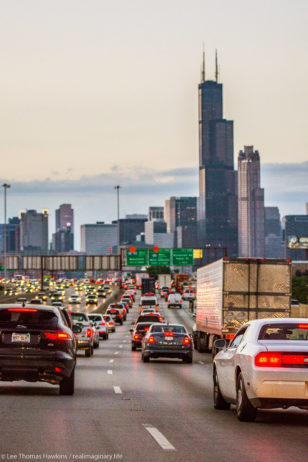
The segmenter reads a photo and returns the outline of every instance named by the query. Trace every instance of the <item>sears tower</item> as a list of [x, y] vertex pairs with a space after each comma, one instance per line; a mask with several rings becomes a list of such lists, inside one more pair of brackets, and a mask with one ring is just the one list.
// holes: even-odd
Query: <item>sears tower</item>
[[201, 82], [198, 87], [199, 93], [199, 187], [198, 226], [199, 246], [223, 247], [227, 249], [228, 256], [237, 256], [237, 197], [236, 193], [237, 187], [236, 174], [234, 170], [233, 149], [233, 122], [223, 118], [223, 107], [222, 84], [218, 82], [218, 75], [217, 52], [216, 56], [216, 65], [215, 80], [205, 80], [205, 58], [203, 52], [203, 60]]

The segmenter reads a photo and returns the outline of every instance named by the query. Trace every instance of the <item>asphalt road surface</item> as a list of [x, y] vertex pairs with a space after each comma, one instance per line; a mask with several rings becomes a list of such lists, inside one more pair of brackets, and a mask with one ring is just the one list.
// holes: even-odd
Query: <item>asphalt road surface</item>
[[[308, 458], [308, 412], [296, 409], [260, 412], [255, 423], [238, 422], [234, 411], [218, 411], [213, 408], [212, 397], [212, 365], [210, 355], [194, 352], [193, 364], [186, 364], [178, 360], [153, 360], [149, 363], [142, 363], [139, 351], [131, 352], [129, 329], [138, 312], [137, 303], [129, 314], [127, 322], [122, 326], [117, 326], [116, 332], [110, 335], [108, 341], [101, 341], [92, 358], [85, 358], [83, 351], [78, 355], [75, 396], [58, 396], [58, 388], [48, 384], [19, 382], [0, 382], [0, 409], [1, 421], [0, 444], [0, 460], [112, 460], [138, 462], [182, 461], [196, 462], [305, 462]], [[168, 310], [165, 303], [160, 302], [160, 312], [172, 322], [182, 322], [191, 331], [193, 321], [188, 312], [188, 302], [183, 310], [174, 309]]]

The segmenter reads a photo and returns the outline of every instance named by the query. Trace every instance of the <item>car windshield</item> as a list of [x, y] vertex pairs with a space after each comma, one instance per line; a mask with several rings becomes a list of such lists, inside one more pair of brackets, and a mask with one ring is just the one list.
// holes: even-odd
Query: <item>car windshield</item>
[[281, 340], [290, 340], [308, 341], [308, 322], [306, 323], [282, 323], [280, 324], [276, 323], [263, 325], [261, 329], [259, 335], [258, 340], [272, 340], [276, 341]]
[[87, 321], [87, 317], [84, 314], [80, 313], [72, 313], [71, 316], [74, 321], [86, 322]]
[[161, 332], [159, 333], [169, 332], [185, 334], [186, 332], [185, 328], [184, 326], [174, 325], [164, 325], [160, 326], [158, 325], [154, 325], [156, 326], [152, 326], [151, 332]]
[[32, 328], [37, 328], [39, 329], [43, 328], [54, 329], [58, 328], [58, 318], [55, 312], [51, 311], [40, 310], [27, 308], [10, 308], [6, 309], [0, 309], [0, 327], [4, 327], [8, 328], [13, 327], [17, 327], [20, 325]]

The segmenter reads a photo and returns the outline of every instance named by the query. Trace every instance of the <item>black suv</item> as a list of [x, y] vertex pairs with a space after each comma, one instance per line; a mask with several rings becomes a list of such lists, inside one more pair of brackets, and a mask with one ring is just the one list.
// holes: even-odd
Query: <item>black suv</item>
[[60, 385], [60, 395], [72, 395], [74, 391], [74, 376], [76, 361], [76, 339], [69, 325], [69, 321], [61, 310], [52, 306], [6, 304], [0, 306], [0, 381], [12, 381], [23, 380], [31, 382], [43, 381], [53, 384]]
[[122, 309], [118, 308], [108, 308], [106, 312], [106, 314], [111, 316], [115, 323], [116, 322], [120, 324], [123, 325], [123, 318]]

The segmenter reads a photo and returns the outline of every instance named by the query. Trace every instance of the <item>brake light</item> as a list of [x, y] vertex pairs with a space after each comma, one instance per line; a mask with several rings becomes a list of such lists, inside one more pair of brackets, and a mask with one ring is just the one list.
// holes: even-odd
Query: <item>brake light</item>
[[135, 334], [133, 338], [135, 339], [133, 340], [137, 340], [141, 337], [137, 334]]
[[173, 335], [173, 332], [165, 332], [164, 335], [167, 336], [173, 337], [174, 333]]
[[183, 341], [183, 345], [187, 345], [191, 343], [191, 342], [190, 338], [186, 336]]
[[153, 344], [155, 344], [155, 340], [153, 336], [151, 335], [148, 339], [148, 343]]
[[149, 315], [153, 316], [153, 312], [150, 312]]
[[298, 328], [301, 329], [308, 329], [308, 324], [298, 324]]
[[263, 352], [256, 355], [255, 360], [255, 366], [260, 367], [280, 367], [282, 362], [281, 353], [279, 352]]
[[113, 322], [109, 322], [109, 325], [112, 326], [115, 324]]
[[37, 309], [33, 309], [27, 308], [29, 309], [13, 308], [8, 308], [8, 311], [13, 312], [36, 312], [38, 311]]
[[161, 323], [163, 320], [163, 319], [160, 315], [159, 318], [158, 318]]
[[235, 334], [233, 333], [228, 333], [230, 334], [226, 334], [226, 339], [232, 340], [235, 336]]
[[105, 326], [106, 324], [107, 323], [103, 322], [99, 324], [102, 326]]
[[62, 372], [62, 369], [58, 367], [55, 367], [55, 372]]
[[118, 317], [122, 317], [122, 314], [120, 313], [118, 313]]
[[67, 340], [71, 339], [71, 337], [68, 333], [62, 332], [54, 332], [56, 333], [48, 332], [44, 332], [44, 336], [50, 340]]
[[147, 331], [149, 330], [149, 327], [145, 327], [144, 330]]
[[87, 337], [91, 337], [92, 335], [92, 330], [91, 329], [87, 329]]

